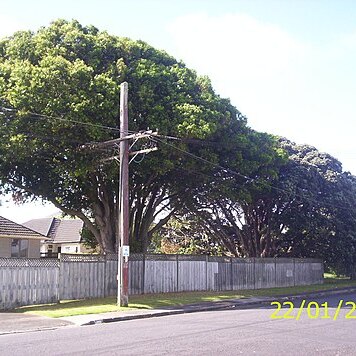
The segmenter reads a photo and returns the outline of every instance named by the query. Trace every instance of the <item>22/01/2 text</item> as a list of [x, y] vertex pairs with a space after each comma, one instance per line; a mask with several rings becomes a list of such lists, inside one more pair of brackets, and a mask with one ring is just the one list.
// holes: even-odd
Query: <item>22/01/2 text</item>
[[[307, 315], [309, 319], [330, 319], [337, 320], [339, 316], [342, 306], [351, 307], [351, 308], [345, 315], [345, 319], [356, 319], [356, 303], [353, 301], [348, 301], [340, 300], [337, 307], [333, 313], [327, 302], [322, 303], [320, 304], [314, 301], [307, 302], [306, 300], [302, 300], [299, 309], [296, 313], [293, 313], [295, 307], [293, 302], [289, 301], [282, 302], [276, 301], [271, 302], [272, 307], [274, 305], [278, 308], [271, 314], [271, 319], [292, 319], [299, 320], [304, 310]], [[289, 308], [282, 308], [287, 307]]]

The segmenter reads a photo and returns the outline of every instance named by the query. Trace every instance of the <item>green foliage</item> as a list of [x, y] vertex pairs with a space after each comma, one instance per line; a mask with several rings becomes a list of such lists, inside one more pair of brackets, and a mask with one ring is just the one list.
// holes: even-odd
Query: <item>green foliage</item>
[[356, 237], [355, 233], [356, 199], [356, 180], [354, 176], [342, 171], [341, 163], [331, 156], [317, 151], [314, 147], [303, 145], [296, 145], [287, 140], [283, 139], [279, 143], [290, 154], [290, 161], [281, 174], [279, 181], [280, 187], [290, 191], [290, 195], [284, 194], [284, 198], [289, 204], [279, 222], [285, 226], [285, 230], [279, 241], [279, 254], [300, 257], [310, 256], [324, 259], [327, 268], [340, 274], [351, 273], [350, 267], [356, 263]]
[[173, 218], [158, 232], [154, 234], [149, 250], [150, 252], [168, 254], [190, 254], [197, 255], [201, 254], [218, 256], [225, 255], [229, 252], [203, 229], [193, 218], [182, 217], [180, 218]]
[[[326, 267], [339, 273], [350, 273], [356, 262], [356, 237], [355, 233], [356, 193], [355, 177], [342, 171], [341, 163], [329, 155], [318, 152], [313, 146], [297, 145], [285, 139], [271, 140], [268, 136], [252, 132], [249, 136], [249, 148], [234, 172], [228, 171], [223, 174], [216, 174], [215, 179], [192, 199], [191, 205], [187, 207], [191, 217], [221, 246], [230, 254], [241, 257], [269, 257], [278, 256], [322, 258], [326, 262]], [[235, 173], [239, 166], [242, 173], [244, 164], [248, 164], [253, 173], [246, 174], [253, 179], [244, 179]], [[234, 160], [227, 161], [225, 166], [232, 167]], [[240, 148], [238, 154], [245, 152]]]
[[[4, 192], [13, 192], [19, 201], [38, 197], [52, 202], [66, 214], [79, 217], [85, 222], [87, 239], [93, 243], [93, 236], [104, 252], [114, 252], [116, 247], [117, 225], [117, 166], [100, 161], [116, 153], [83, 149], [83, 145], [117, 138], [120, 85], [123, 81], [129, 82], [129, 129], [135, 131], [158, 128], [160, 134], [182, 137], [179, 141], [157, 141], [159, 151], [148, 154], [139, 164], [132, 163], [130, 167], [130, 243], [134, 251], [146, 251], [153, 237], [153, 248], [158, 249], [162, 236], [180, 252], [227, 254], [238, 256], [287, 256], [323, 258], [330, 269], [345, 273], [356, 263], [356, 200], [356, 178], [342, 171], [340, 161], [309, 146], [296, 144], [248, 129], [246, 120], [230, 102], [215, 93], [208, 78], [199, 76], [181, 62], [143, 42], [112, 36], [91, 26], [83, 26], [77, 21], [58, 20], [36, 32], [22, 31], [0, 41], [0, 183]], [[132, 149], [153, 143], [140, 141]], [[202, 158], [187, 155], [184, 151]]]
[[[214, 93], [208, 78], [201, 78], [193, 71], [164, 52], [155, 49], [143, 42], [112, 36], [91, 26], [83, 26], [76, 21], [58, 20], [36, 32], [19, 32], [0, 41], [0, 105], [13, 110], [0, 110], [0, 180], [9, 190], [20, 193], [23, 199], [38, 196], [50, 201], [69, 215], [75, 215], [83, 219], [100, 244], [102, 249], [109, 252], [115, 250], [117, 205], [117, 167], [113, 164], [101, 165], [100, 159], [115, 153], [87, 151], [80, 148], [82, 144], [109, 140], [118, 137], [118, 131], [102, 127], [118, 127], [118, 108], [119, 86], [122, 81], [129, 82], [129, 128], [134, 131], [158, 128], [161, 134], [177, 135], [187, 139], [208, 140], [214, 143], [212, 147], [179, 142], [179, 147], [209, 159], [219, 161], [215, 144], [219, 147], [218, 154], [225, 152], [219, 141], [224, 136], [224, 145], [232, 147], [235, 140], [247, 150], [248, 143], [244, 137], [247, 133], [246, 121], [231, 104]], [[206, 167], [168, 146], [160, 145], [159, 152], [148, 155], [141, 164], [130, 166], [132, 221], [131, 241], [136, 250], [146, 249], [150, 235], [150, 228], [160, 200], [171, 195], [169, 210], [179, 210], [182, 200], [188, 191], [200, 185], [200, 181], [187, 173], [184, 169], [201, 169], [209, 172], [212, 167]], [[242, 162], [244, 157], [237, 152], [238, 161]]]
[[93, 233], [87, 228], [86, 229], [85, 225], [81, 231], [81, 240], [86, 247], [94, 251], [98, 248], [98, 242], [95, 237]]

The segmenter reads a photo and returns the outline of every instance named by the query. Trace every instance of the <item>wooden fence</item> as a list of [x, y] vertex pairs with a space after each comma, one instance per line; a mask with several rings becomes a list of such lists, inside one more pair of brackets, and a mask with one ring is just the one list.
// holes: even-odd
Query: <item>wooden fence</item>
[[0, 310], [5, 309], [10, 309], [19, 306], [26, 305], [50, 303], [54, 303], [58, 302], [59, 280], [59, 271], [60, 265], [59, 260], [53, 259], [37, 259], [15, 258], [0, 258]]
[[[256, 258], [240, 259], [236, 258], [205, 256], [177, 255], [152, 255], [134, 254], [130, 256], [129, 267], [129, 294], [158, 293], [188, 291], [219, 291], [266, 288], [323, 283], [323, 263], [318, 259]], [[56, 302], [60, 300], [104, 297], [117, 295], [117, 269], [118, 264], [116, 255], [99, 256], [95, 255], [68, 255], [62, 254], [59, 259], [32, 259], [0, 258], [0, 309], [9, 309], [22, 305], [39, 304]]]

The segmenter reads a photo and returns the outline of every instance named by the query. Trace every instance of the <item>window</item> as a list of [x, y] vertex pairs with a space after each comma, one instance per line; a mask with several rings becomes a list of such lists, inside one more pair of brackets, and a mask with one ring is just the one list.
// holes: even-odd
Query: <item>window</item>
[[28, 257], [28, 248], [29, 242], [28, 240], [12, 239], [11, 246], [11, 257]]
[[18, 239], [13, 239], [11, 243], [11, 257], [19, 257], [19, 250], [20, 240]]

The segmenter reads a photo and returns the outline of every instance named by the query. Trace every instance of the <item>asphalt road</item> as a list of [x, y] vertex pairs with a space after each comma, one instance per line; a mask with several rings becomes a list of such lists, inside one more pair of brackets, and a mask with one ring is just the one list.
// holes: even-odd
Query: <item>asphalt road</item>
[[[134, 355], [237, 355], [241, 354], [248, 355], [356, 355], [356, 312], [351, 304], [341, 309], [338, 317], [333, 321], [340, 300], [356, 302], [356, 293], [346, 295], [335, 295], [306, 301], [299, 320], [295, 320], [300, 308], [293, 309], [290, 314], [294, 319], [270, 319], [276, 308], [264, 307], [240, 310], [236, 309], [169, 316], [149, 319], [136, 320], [82, 327], [66, 327], [55, 330], [0, 336], [0, 355]], [[311, 300], [319, 304], [319, 316], [315, 318], [317, 306], [313, 304], [309, 306], [309, 316], [307, 306]], [[278, 312], [283, 316], [290, 307], [290, 305]], [[303, 300], [294, 300], [294, 304], [297, 308]], [[325, 314], [326, 305], [320, 306], [327, 301], [328, 314]], [[331, 318], [321, 318], [327, 316]]]

